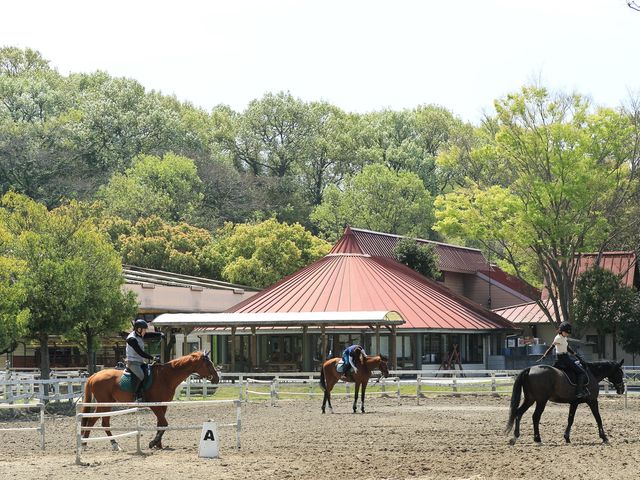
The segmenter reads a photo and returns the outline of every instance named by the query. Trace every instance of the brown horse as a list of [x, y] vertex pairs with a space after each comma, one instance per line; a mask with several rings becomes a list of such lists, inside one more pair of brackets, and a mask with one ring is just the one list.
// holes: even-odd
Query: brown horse
[[358, 371], [357, 373], [350, 372], [347, 377], [337, 371], [337, 365], [341, 359], [338, 357], [327, 360], [322, 366], [321, 373], [320, 384], [324, 391], [324, 396], [322, 406], [322, 413], [325, 413], [325, 407], [327, 402], [332, 413], [331, 398], [330, 392], [339, 380], [355, 383], [355, 393], [353, 407], [353, 413], [356, 413], [359, 388], [362, 387], [361, 400], [361, 413], [365, 412], [364, 405], [365, 393], [368, 382], [374, 369], [379, 369], [384, 377], [389, 377], [388, 362], [386, 357], [382, 355], [374, 356], [366, 356], [362, 355], [360, 360], [357, 365]]
[[[194, 373], [215, 383], [219, 383], [219, 376], [207, 352], [195, 352], [163, 364], [154, 364], [150, 367], [152, 371], [152, 382], [150, 388], [144, 392], [146, 402], [167, 402], [173, 399], [176, 388], [188, 377]], [[94, 397], [97, 403], [127, 402], [134, 402], [135, 394], [121, 390], [119, 384], [124, 370], [107, 369], [98, 372], [89, 377], [86, 384], [83, 402], [90, 403]], [[168, 423], [165, 416], [167, 408], [165, 405], [155, 407], [149, 407], [157, 417], [157, 427], [166, 427]], [[162, 448], [162, 437], [165, 430], [158, 430], [155, 437], [149, 444], [149, 448]], [[98, 418], [82, 418], [82, 427], [92, 427], [96, 422]], [[105, 415], [102, 419], [102, 427], [110, 427], [110, 417]], [[110, 411], [112, 407], [97, 407], [96, 412]], [[120, 450], [116, 440], [110, 440], [114, 450]], [[82, 437], [89, 438], [90, 430], [82, 430]], [[82, 407], [82, 413], [90, 412], [91, 407]], [[112, 436], [110, 431], [106, 430], [107, 436]]]

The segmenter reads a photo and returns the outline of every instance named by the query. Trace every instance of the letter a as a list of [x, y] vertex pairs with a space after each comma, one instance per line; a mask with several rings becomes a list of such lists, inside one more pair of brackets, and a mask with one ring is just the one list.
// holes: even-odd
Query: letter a
[[204, 437], [204, 440], [210, 440], [215, 441], [214, 435], [212, 430], [207, 430]]

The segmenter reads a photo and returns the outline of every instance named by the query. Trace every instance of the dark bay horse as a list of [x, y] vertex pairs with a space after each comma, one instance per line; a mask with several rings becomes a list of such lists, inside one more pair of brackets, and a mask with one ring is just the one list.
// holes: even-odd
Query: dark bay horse
[[358, 373], [349, 372], [347, 377], [337, 371], [336, 367], [341, 359], [338, 357], [327, 360], [322, 366], [321, 371], [320, 384], [324, 391], [324, 395], [322, 407], [322, 413], [325, 413], [325, 407], [327, 402], [332, 413], [333, 411], [331, 404], [330, 392], [339, 380], [355, 383], [355, 393], [353, 407], [353, 413], [357, 412], [357, 404], [359, 389], [361, 386], [361, 413], [365, 412], [364, 405], [365, 393], [368, 382], [374, 370], [379, 369], [384, 377], [389, 377], [388, 362], [386, 357], [382, 355], [374, 356], [366, 356], [362, 355], [363, 358], [357, 363]]
[[[144, 392], [145, 402], [165, 402], [173, 400], [176, 388], [188, 377], [194, 373], [215, 383], [219, 383], [219, 376], [207, 352], [195, 352], [163, 364], [152, 364], [152, 382], [150, 388]], [[83, 402], [88, 404], [94, 398], [97, 403], [130, 402], [135, 401], [135, 393], [126, 392], [120, 389], [119, 384], [124, 371], [115, 369], [105, 369], [90, 376], [86, 384]], [[168, 425], [165, 415], [167, 409], [165, 405], [155, 407], [149, 407], [157, 417], [157, 427], [164, 427]], [[162, 437], [165, 430], [158, 430], [155, 437], [149, 444], [149, 448], [162, 448]], [[98, 418], [82, 418], [82, 427], [92, 427], [96, 422]], [[102, 419], [102, 426], [110, 427], [110, 417], [105, 415]], [[110, 411], [112, 407], [97, 407], [96, 412]], [[82, 437], [87, 438], [90, 434], [90, 430], [82, 430]], [[116, 440], [111, 440], [114, 450], [120, 450]], [[91, 407], [82, 407], [82, 413], [90, 412]], [[112, 436], [110, 431], [106, 430], [107, 436]]]
[[[608, 439], [604, 431], [598, 405], [599, 383], [606, 378], [614, 385], [618, 394], [624, 393], [624, 374], [622, 368], [623, 361], [619, 362], [609, 361], [601, 361], [590, 363], [584, 362], [589, 378], [588, 388], [589, 396], [580, 399], [576, 399], [576, 387], [569, 382], [564, 372], [551, 366], [538, 366], [527, 368], [518, 374], [513, 387], [510, 410], [506, 433], [510, 432], [515, 422], [514, 437], [509, 441], [513, 446], [520, 434], [520, 422], [524, 413], [536, 402], [536, 407], [533, 415], [534, 441], [539, 444], [541, 440], [539, 429], [540, 418], [548, 401], [559, 403], [568, 403], [570, 406], [568, 422], [564, 435], [565, 442], [570, 443], [570, 431], [573, 423], [576, 410], [580, 403], [585, 403], [589, 406], [598, 426], [599, 436], [606, 443]], [[524, 400], [520, 405], [521, 391], [524, 391]]]

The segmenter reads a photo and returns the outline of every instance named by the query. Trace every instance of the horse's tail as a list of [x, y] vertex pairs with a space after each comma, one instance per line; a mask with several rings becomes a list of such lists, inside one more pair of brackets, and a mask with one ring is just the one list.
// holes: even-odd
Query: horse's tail
[[526, 368], [518, 374], [515, 380], [512, 392], [509, 417], [505, 431], [505, 433], [509, 433], [513, 427], [514, 422], [516, 417], [516, 413], [518, 408], [520, 404], [521, 394], [523, 387], [524, 382], [528, 377], [529, 372], [530, 368]]
[[[86, 381], [85, 388], [83, 398], [83, 405], [81, 409], [81, 413], [87, 413], [91, 411], [91, 407], [87, 405], [92, 402], [93, 396], [93, 376]], [[81, 426], [86, 426], [88, 423], [88, 418], [82, 418], [81, 422]]]
[[326, 391], [326, 385], [325, 376], [324, 365], [322, 365], [321, 368], [320, 381], [320, 385], [322, 389]]

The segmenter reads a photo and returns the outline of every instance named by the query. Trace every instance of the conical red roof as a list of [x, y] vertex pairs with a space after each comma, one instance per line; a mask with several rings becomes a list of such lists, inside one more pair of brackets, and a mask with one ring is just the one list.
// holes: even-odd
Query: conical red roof
[[475, 330], [514, 329], [513, 325], [498, 315], [452, 292], [392, 259], [380, 257], [373, 257], [359, 253], [335, 253], [336, 250], [348, 250], [354, 248], [346, 231], [345, 235], [330, 254], [226, 311], [239, 313], [280, 312], [391, 311], [399, 311], [406, 322], [400, 329], [454, 329]]

